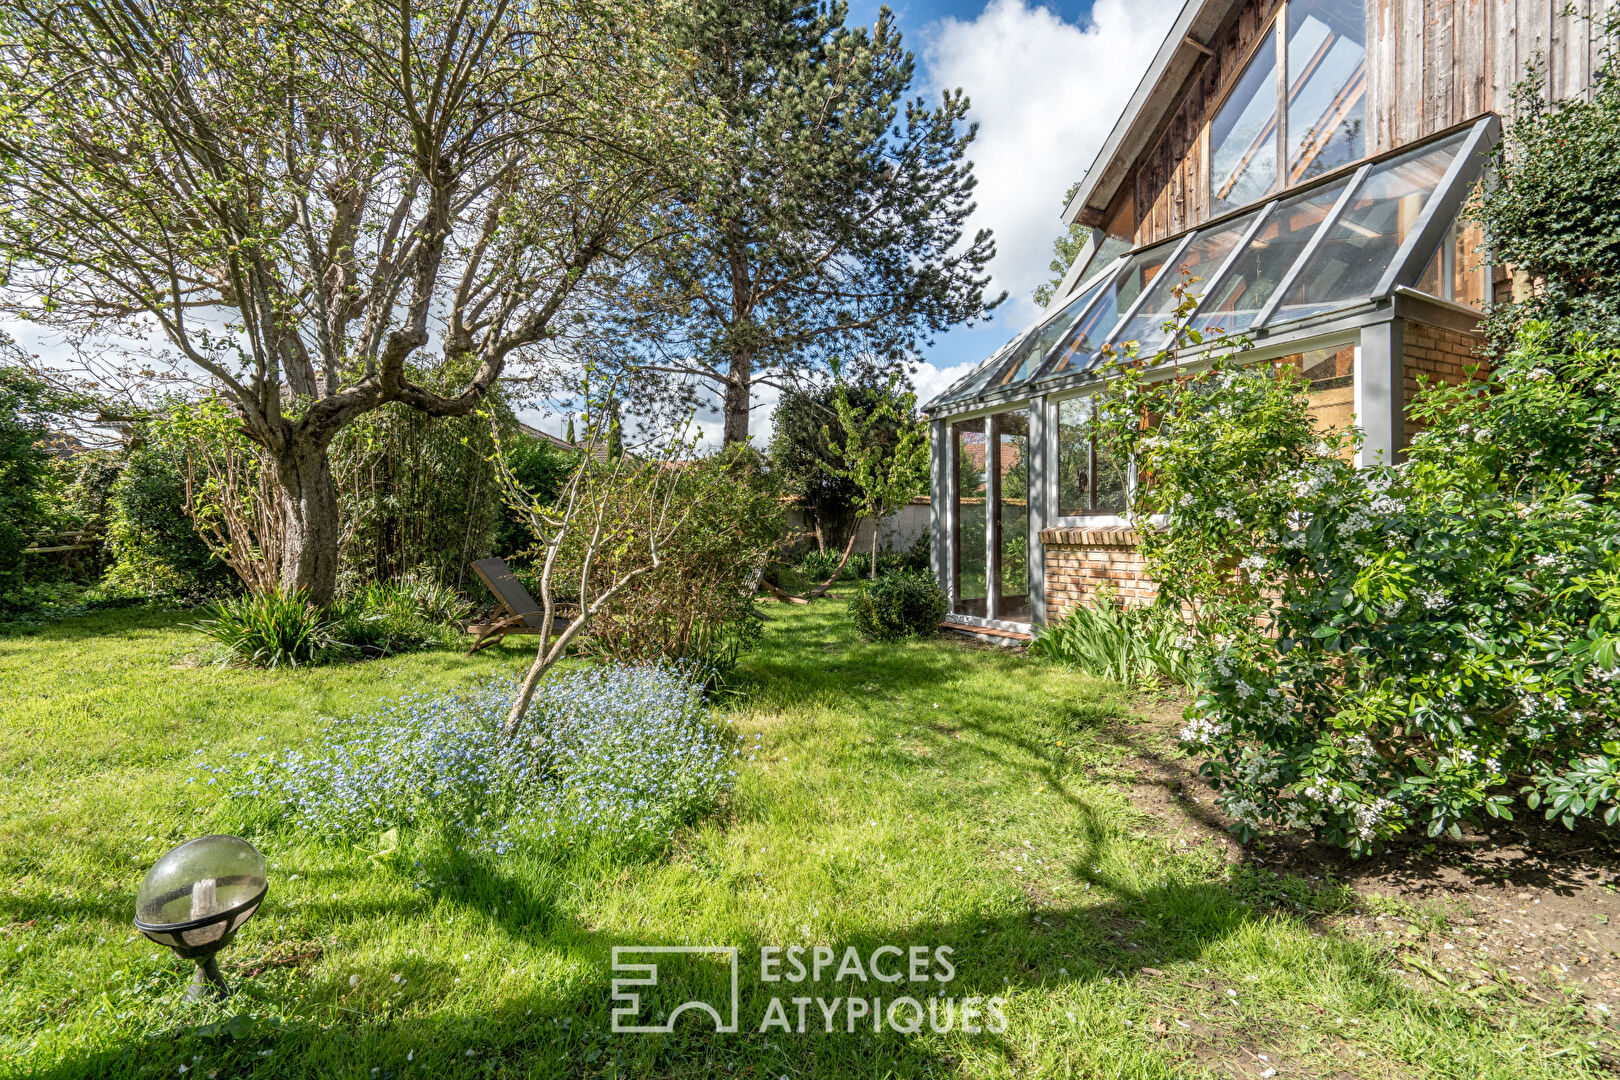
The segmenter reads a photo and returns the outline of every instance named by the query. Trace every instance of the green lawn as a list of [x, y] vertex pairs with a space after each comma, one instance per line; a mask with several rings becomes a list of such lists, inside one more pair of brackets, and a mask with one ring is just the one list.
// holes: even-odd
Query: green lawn
[[[1549, 1077], [1609, 1075], [1594, 1046], [1608, 1034], [1559, 996], [1470, 995], [1400, 976], [1385, 945], [1336, 933], [1325, 914], [1348, 901], [1343, 891], [1230, 865], [1215, 842], [1190, 842], [1141, 810], [1117, 768], [1130, 747], [1163, 746], [1165, 736], [1124, 692], [1014, 655], [941, 641], [898, 646], [863, 645], [850, 634], [841, 603], [771, 608], [765, 643], [747, 660], [740, 694], [725, 701], [745, 753], [725, 817], [686, 834], [657, 862], [628, 864], [585, 851], [567, 863], [463, 858], [408, 836], [398, 850], [308, 842], [280, 833], [252, 837], [274, 867], [268, 902], [221, 959], [239, 993], [222, 1008], [181, 1003], [189, 969], [131, 931], [133, 892], [147, 866], [175, 841], [230, 825], [233, 809], [196, 766], [302, 742], [325, 716], [365, 710], [377, 700], [517, 669], [526, 656], [515, 642], [467, 659], [451, 651], [273, 675], [200, 666], [189, 614], [106, 613], [0, 639], [0, 1074], [37, 1076], [352, 1077], [542, 1076], [1120, 1076]], [[741, 1031], [717, 1036], [687, 1015], [670, 1036], [609, 1033], [613, 945], [733, 945], [740, 950]], [[761, 983], [760, 947], [798, 945], [859, 949], [950, 946], [950, 982], [875, 982]], [[1004, 1032], [874, 1033], [868, 1017], [848, 1028], [849, 998], [943, 995], [1006, 998]], [[774, 995], [796, 1027], [794, 996], [839, 999], [833, 1034], [812, 1002], [806, 1033], [758, 1030]], [[712, 988], [724, 975], [714, 964], [670, 958], [665, 972]], [[679, 1001], [667, 984], [643, 1012]]]

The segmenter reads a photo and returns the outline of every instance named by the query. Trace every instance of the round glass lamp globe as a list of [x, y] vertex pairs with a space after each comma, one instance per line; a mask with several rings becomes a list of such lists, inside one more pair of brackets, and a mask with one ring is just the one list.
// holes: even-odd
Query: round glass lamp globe
[[137, 895], [135, 924], [156, 943], [167, 945], [183, 955], [201, 955], [223, 946], [238, 927], [253, 915], [267, 891], [264, 859], [252, 845], [234, 836], [214, 835], [187, 841], [163, 856], [144, 877]]

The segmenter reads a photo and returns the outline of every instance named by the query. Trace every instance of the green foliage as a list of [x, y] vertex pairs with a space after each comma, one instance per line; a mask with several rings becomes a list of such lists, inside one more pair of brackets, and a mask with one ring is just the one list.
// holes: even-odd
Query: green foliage
[[[490, 459], [493, 448], [489, 422], [483, 415], [435, 418], [396, 402], [364, 415], [340, 432], [329, 449], [345, 536], [340, 548], [340, 582], [348, 588], [359, 582], [390, 581], [409, 573], [455, 582], [466, 580], [469, 562], [497, 551], [503, 528], [509, 526]], [[414, 377], [432, 385], [432, 373], [424, 371]], [[490, 406], [505, 417], [499, 401]], [[520, 445], [534, 440], [516, 439]]]
[[20, 368], [4, 367], [0, 369], [0, 610], [13, 609], [22, 603], [24, 579], [24, 549], [31, 544], [35, 530], [47, 519], [45, 487], [51, 476], [50, 459], [42, 443], [48, 431], [48, 390]]
[[[1186, 604], [1207, 670], [1182, 740], [1211, 759], [1202, 766], [1245, 839], [1268, 827], [1301, 828], [1358, 852], [1404, 830], [1458, 836], [1462, 822], [1512, 815], [1514, 782], [1559, 793], [1553, 804], [1569, 820], [1598, 813], [1604, 798], [1564, 797], [1590, 769], [1580, 758], [1591, 746], [1620, 737], [1620, 516], [1613, 498], [1612, 420], [1620, 387], [1620, 351], [1596, 348], [1587, 337], [1560, 343], [1532, 323], [1485, 383], [1424, 389], [1413, 412], [1425, 422], [1404, 465], [1358, 471], [1346, 461], [1347, 439], [1315, 432], [1296, 373], [1219, 361], [1207, 373], [1149, 383], [1128, 369], [1103, 409], [1108, 437], [1150, 479], [1135, 490], [1133, 514], [1166, 522], [1143, 538], [1148, 567], [1169, 604]], [[1140, 430], [1143, 413], [1163, 418], [1155, 432]], [[1563, 420], [1574, 451], [1561, 449]]]
[[[835, 386], [833, 404], [843, 439], [835, 439], [826, 425], [822, 430], [831, 458], [822, 465], [832, 475], [850, 482], [858, 494], [858, 507], [872, 524], [871, 572], [875, 577], [879, 526], [883, 520], [929, 488], [929, 448], [927, 427], [916, 415], [915, 394], [897, 392], [898, 376], [891, 376], [864, 416], [856, 411], [843, 384]], [[883, 434], [891, 427], [895, 434], [891, 445]]]
[[1038, 628], [1030, 646], [1030, 653], [1077, 669], [1089, 675], [1128, 684], [1149, 683], [1162, 679], [1191, 685], [1195, 680], [1191, 643], [1178, 619], [1160, 607], [1124, 607], [1106, 595], [1090, 606], [1078, 605], [1055, 623]]
[[321, 630], [324, 650], [332, 656], [379, 657], [452, 642], [453, 633], [448, 624], [465, 619], [471, 607], [452, 590], [435, 582], [410, 579], [397, 583], [372, 582], [334, 603]]
[[392, 583], [370, 583], [337, 600], [325, 612], [310, 602], [304, 592], [271, 591], [217, 602], [197, 627], [223, 647], [229, 659], [241, 665], [270, 669], [351, 658], [373, 658], [453, 643], [460, 623], [470, 614], [471, 606], [453, 590], [435, 581], [408, 578]]
[[217, 602], [212, 608], [210, 616], [197, 624], [197, 628], [221, 645], [231, 659], [242, 665], [270, 669], [314, 663], [331, 645], [326, 615], [310, 602], [302, 591], [289, 593], [279, 590]]
[[1498, 306], [1491, 319], [1494, 339], [1509, 346], [1519, 324], [1530, 318], [1553, 323], [1561, 334], [1582, 330], [1598, 334], [1605, 345], [1620, 344], [1620, 76], [1615, 50], [1620, 41], [1620, 11], [1605, 14], [1605, 42], [1589, 96], [1548, 101], [1542, 74], [1533, 73], [1514, 88], [1514, 116], [1497, 151], [1492, 189], [1473, 211], [1492, 242], [1493, 259], [1529, 276], [1534, 289], [1521, 303]]
[[[580, 458], [577, 452], [565, 451], [549, 442], [519, 433], [502, 443], [502, 450], [515, 479], [542, 505], [551, 504], [562, 490]], [[501, 511], [493, 536], [493, 554], [509, 559], [529, 549], [535, 543], [525, 516], [500, 500]], [[569, 435], [572, 442], [573, 418], [569, 417]]]
[[848, 609], [855, 628], [862, 637], [876, 641], [896, 641], [911, 638], [930, 638], [938, 635], [942, 621], [948, 609], [948, 599], [930, 576], [901, 571], [885, 574], [861, 585], [849, 600]]
[[167, 416], [188, 406], [175, 400], [142, 426], [110, 491], [107, 543], [112, 564], [102, 583], [110, 593], [133, 596], [181, 595], [210, 596], [232, 589], [238, 582], [228, 565], [199, 532], [187, 509], [188, 454], [197, 437], [164, 422]]
[[[1035, 289], [1033, 296], [1035, 303], [1043, 308], [1050, 304], [1057, 288], [1062, 282], [1072, 264], [1091, 236], [1091, 228], [1076, 221], [1072, 223], [1053, 240], [1053, 257], [1047, 269], [1053, 276]], [[1067, 207], [1080, 186], [1080, 180], [1070, 185], [1063, 199], [1063, 208]]]
[[[581, 645], [586, 651], [622, 661], [691, 660], [717, 670], [727, 668], [759, 637], [759, 618], [753, 600], [758, 578], [774, 554], [786, 527], [780, 491], [757, 452], [743, 445], [682, 465], [668, 500], [683, 519], [659, 548], [659, 565], [630, 583], [591, 624]], [[597, 592], [626, 569], [649, 559], [645, 537], [635, 522], [623, 543], [598, 552], [591, 563]], [[576, 536], [559, 559], [558, 590], [574, 589], [583, 569], [584, 536]], [[664, 467], [657, 463], [637, 465], [624, 458], [620, 466], [617, 497], [628, 506], [644, 486], [636, 470]], [[613, 466], [590, 463], [585, 467], [606, 470]]]

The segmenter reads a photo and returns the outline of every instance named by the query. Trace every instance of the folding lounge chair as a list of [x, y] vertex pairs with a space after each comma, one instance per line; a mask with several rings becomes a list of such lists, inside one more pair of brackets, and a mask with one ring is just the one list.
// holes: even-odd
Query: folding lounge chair
[[[473, 562], [472, 567], [499, 603], [500, 609], [490, 621], [467, 625], [466, 632], [477, 636], [467, 655], [471, 654], [487, 644], [492, 644], [509, 634], [541, 634], [543, 627], [542, 606], [534, 600], [501, 558], [491, 558]], [[553, 633], [559, 633], [566, 628], [573, 615], [577, 614], [577, 605], [559, 603], [553, 617]]]

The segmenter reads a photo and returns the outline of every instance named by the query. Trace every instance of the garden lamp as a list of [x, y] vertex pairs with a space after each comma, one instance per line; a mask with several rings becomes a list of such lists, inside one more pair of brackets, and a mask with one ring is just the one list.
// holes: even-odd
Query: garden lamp
[[231, 993], [216, 963], [215, 954], [229, 943], [237, 929], [254, 914], [268, 891], [264, 859], [252, 845], [234, 836], [212, 835], [186, 841], [163, 856], [145, 876], [137, 894], [135, 926], [152, 941], [171, 948], [179, 957], [196, 961], [199, 967], [186, 996], [194, 1001], [210, 995], [221, 1000]]

